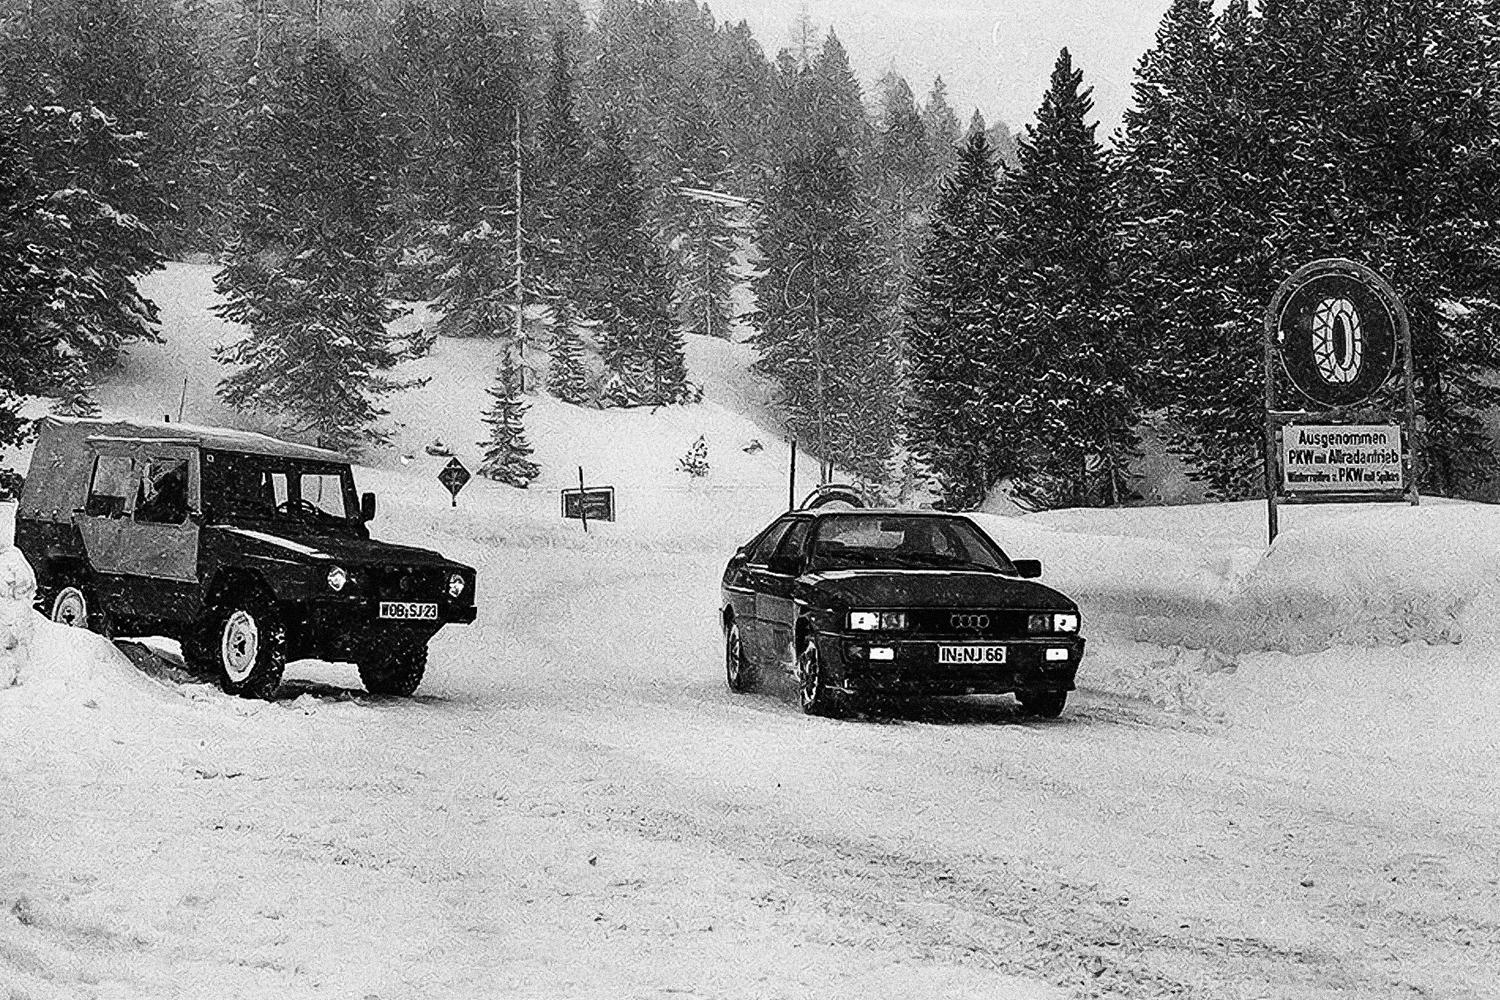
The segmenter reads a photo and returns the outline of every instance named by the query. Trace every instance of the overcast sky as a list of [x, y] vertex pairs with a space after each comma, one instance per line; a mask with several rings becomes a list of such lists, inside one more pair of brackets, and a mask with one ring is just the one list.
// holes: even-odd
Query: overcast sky
[[[1128, 103], [1133, 69], [1141, 54], [1152, 44], [1156, 28], [1171, 0], [807, 0], [806, 6], [814, 24], [824, 32], [832, 26], [850, 52], [855, 69], [867, 86], [892, 67], [905, 76], [924, 100], [934, 77], [942, 74], [962, 121], [978, 106], [990, 119], [998, 115], [1016, 130], [1033, 118], [1059, 50], [1066, 46], [1094, 89], [1100, 140], [1108, 140]], [[748, 21], [770, 58], [791, 43], [802, 0], [708, 0], [719, 21]]]

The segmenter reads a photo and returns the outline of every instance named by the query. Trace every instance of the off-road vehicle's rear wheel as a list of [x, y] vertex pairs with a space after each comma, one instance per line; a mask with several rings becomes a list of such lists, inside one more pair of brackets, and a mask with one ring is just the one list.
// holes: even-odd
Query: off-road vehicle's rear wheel
[[96, 598], [94, 589], [80, 578], [65, 578], [47, 600], [44, 595], [44, 606], [50, 619], [54, 622], [72, 627], [88, 629], [111, 639], [115, 632], [113, 620]]
[[[194, 667], [212, 666], [224, 692], [248, 698], [271, 699], [280, 685], [286, 662], [287, 635], [285, 626], [273, 603], [261, 593], [243, 592], [233, 593], [213, 610], [203, 632], [184, 643], [184, 656]], [[204, 657], [211, 658], [211, 664], [201, 662]]]
[[409, 697], [416, 691], [424, 676], [428, 653], [426, 644], [393, 644], [361, 654], [357, 664], [361, 680], [370, 694]]

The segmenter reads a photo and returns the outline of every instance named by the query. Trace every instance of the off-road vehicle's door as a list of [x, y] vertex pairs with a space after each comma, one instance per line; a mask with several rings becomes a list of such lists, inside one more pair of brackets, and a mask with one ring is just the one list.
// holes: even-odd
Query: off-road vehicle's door
[[98, 599], [115, 614], [175, 619], [189, 613], [198, 581], [200, 487], [197, 449], [189, 444], [151, 440], [98, 438], [87, 441], [94, 461], [86, 504], [75, 516], [89, 564], [97, 579]]

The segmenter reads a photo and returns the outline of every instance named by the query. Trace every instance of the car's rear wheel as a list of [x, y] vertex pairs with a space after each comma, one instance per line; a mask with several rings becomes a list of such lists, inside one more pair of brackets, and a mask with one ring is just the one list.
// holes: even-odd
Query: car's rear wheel
[[746, 655], [738, 623], [731, 619], [725, 631], [725, 647], [726, 679], [728, 688], [735, 692], [743, 692], [752, 688], [756, 681], [754, 670]]
[[370, 694], [409, 697], [416, 691], [424, 677], [428, 654], [426, 643], [414, 645], [397, 645], [362, 654], [356, 665], [362, 682]]
[[271, 601], [259, 593], [242, 593], [233, 595], [216, 609], [208, 635], [213, 641], [190, 643], [184, 650], [196, 656], [210, 654], [221, 687], [228, 693], [248, 698], [271, 699], [280, 685], [286, 662], [287, 633], [280, 615]]
[[847, 714], [847, 704], [842, 694], [830, 688], [827, 667], [814, 636], [809, 634], [803, 640], [797, 654], [797, 674], [801, 707], [805, 714], [832, 717], [840, 717]]
[[1028, 713], [1045, 718], [1057, 718], [1063, 713], [1068, 693], [1064, 691], [1047, 691], [1045, 692], [1017, 692], [1017, 700]]

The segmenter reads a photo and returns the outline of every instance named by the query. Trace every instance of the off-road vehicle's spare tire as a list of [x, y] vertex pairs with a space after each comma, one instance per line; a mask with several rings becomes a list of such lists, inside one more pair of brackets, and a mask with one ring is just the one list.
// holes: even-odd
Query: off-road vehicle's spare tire
[[184, 659], [197, 668], [212, 667], [224, 692], [248, 698], [271, 699], [280, 686], [286, 662], [287, 635], [285, 626], [273, 602], [257, 591], [238, 590], [230, 593], [213, 608], [198, 634], [183, 642]]
[[415, 692], [424, 676], [428, 653], [426, 643], [410, 643], [388, 642], [361, 654], [357, 664], [361, 680], [370, 694], [409, 697]]

